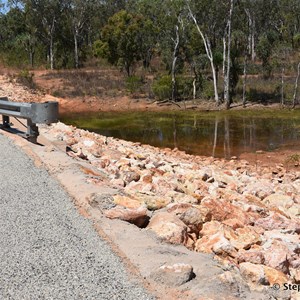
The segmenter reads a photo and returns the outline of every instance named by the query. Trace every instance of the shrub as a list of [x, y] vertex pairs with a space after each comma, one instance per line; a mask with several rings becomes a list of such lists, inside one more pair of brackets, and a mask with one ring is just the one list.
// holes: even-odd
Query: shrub
[[172, 96], [172, 82], [171, 77], [172, 76], [166, 75], [154, 80], [154, 81], [152, 85], [152, 89], [155, 96], [156, 97], [160, 100], [170, 99]]
[[189, 77], [178, 76], [176, 83], [176, 93], [178, 98], [182, 99], [187, 99], [192, 98], [193, 94], [193, 78]]
[[207, 80], [203, 82], [203, 87], [201, 93], [202, 97], [205, 99], [213, 99], [214, 97], [214, 88], [213, 83], [214, 82], [210, 81]]
[[141, 91], [142, 84], [143, 86], [143, 81], [140, 77], [136, 76], [130, 76], [125, 79], [125, 84], [126, 90], [132, 94], [136, 93]]
[[[154, 95], [160, 100], [170, 99], [172, 96], [172, 83], [171, 76], [167, 75], [161, 77], [154, 81], [152, 88]], [[193, 94], [193, 78], [191, 77], [178, 76], [176, 77], [176, 81], [175, 94], [176, 100], [187, 99], [188, 99], [192, 98]], [[198, 81], [200, 82], [197, 82], [197, 90], [199, 90], [201, 86], [202, 81]]]
[[293, 41], [294, 45], [295, 48], [299, 48], [300, 46], [300, 33], [296, 33], [293, 37]]
[[34, 75], [35, 74], [31, 73], [27, 70], [22, 70], [17, 76], [17, 77], [16, 81], [21, 84], [31, 89], [35, 89], [36, 87], [36, 86], [33, 79]]

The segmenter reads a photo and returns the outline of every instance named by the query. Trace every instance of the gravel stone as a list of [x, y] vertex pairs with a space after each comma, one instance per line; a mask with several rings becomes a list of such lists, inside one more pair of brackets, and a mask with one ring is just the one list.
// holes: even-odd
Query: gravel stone
[[85, 219], [78, 213], [69, 197], [61, 187], [45, 170], [35, 167], [31, 159], [5, 137], [0, 134], [0, 170], [1, 174], [0, 195], [0, 299], [26, 300], [45, 299], [86, 299], [100, 300], [125, 299], [154, 299], [154, 297], [148, 294], [141, 285], [138, 280], [129, 275], [119, 257], [114, 253], [106, 242], [101, 239], [93, 229], [91, 222]]

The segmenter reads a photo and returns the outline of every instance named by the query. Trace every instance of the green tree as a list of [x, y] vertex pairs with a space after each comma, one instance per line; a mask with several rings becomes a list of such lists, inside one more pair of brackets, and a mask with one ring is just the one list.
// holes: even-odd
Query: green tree
[[[145, 51], [144, 35], [148, 32], [145, 30], [151, 28], [151, 21], [146, 19], [141, 15], [134, 15], [124, 10], [122, 10], [110, 18], [107, 25], [101, 30], [101, 42], [95, 43], [102, 48], [95, 52], [106, 57], [110, 63], [119, 66], [126, 71], [128, 77], [132, 74], [135, 63], [141, 60], [143, 56], [143, 50]], [[105, 51], [101, 50], [105, 49]]]
[[257, 53], [258, 57], [262, 60], [263, 74], [265, 78], [269, 78], [271, 76], [272, 68], [271, 63], [270, 65], [270, 60], [272, 52], [276, 38], [275, 36], [276, 36], [274, 32], [268, 32], [264, 34], [263, 34], [260, 38], [257, 45]]

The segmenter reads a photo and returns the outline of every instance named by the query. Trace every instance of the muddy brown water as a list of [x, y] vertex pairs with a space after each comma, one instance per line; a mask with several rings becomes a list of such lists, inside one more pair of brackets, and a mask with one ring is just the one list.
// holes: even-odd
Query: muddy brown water
[[300, 110], [282, 111], [245, 111], [221, 112], [187, 112], [165, 113], [141, 112], [86, 114], [72, 114], [61, 116], [61, 120], [67, 124], [92, 131], [103, 135], [160, 147], [177, 148], [191, 154], [227, 158], [260, 150], [267, 151], [272, 151], [285, 148], [292, 149], [295, 153], [300, 152]]

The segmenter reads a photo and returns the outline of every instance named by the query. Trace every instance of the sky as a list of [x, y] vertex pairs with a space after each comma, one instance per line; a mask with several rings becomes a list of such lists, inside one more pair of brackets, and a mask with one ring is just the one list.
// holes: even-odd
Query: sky
[[0, 8], [0, 11], [4, 13], [6, 13], [8, 9], [7, 8], [7, 0], [0, 0], [0, 4], [3, 4], [3, 7]]

